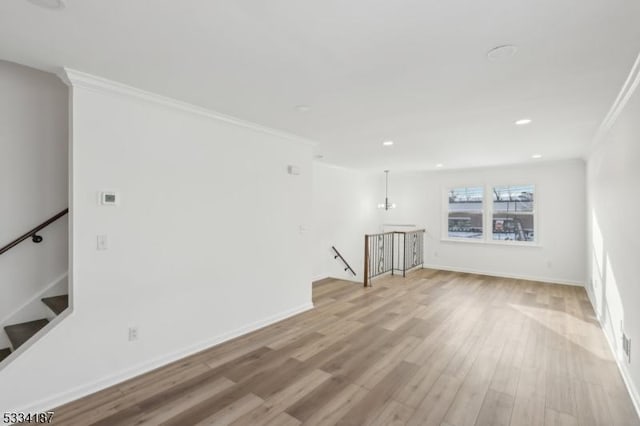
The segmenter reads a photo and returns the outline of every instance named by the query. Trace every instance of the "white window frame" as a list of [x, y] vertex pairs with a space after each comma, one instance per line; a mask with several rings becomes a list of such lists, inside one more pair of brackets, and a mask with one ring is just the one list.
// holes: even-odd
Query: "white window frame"
[[[507, 246], [530, 247], [540, 247], [540, 223], [538, 214], [540, 206], [540, 199], [538, 187], [535, 183], [523, 184], [505, 183], [501, 182], [495, 183], [485, 183], [452, 185], [442, 188], [442, 219], [441, 224], [442, 228], [441, 241], [448, 242], [475, 244], [483, 244]], [[493, 240], [493, 187], [525, 186], [525, 185], [532, 186], [534, 194], [533, 211], [534, 241], [529, 241]], [[483, 206], [483, 237], [478, 239], [448, 237], [448, 230], [449, 201], [448, 194], [453, 188], [481, 187], [484, 189]]]
[[[468, 185], [462, 184], [460, 185], [452, 185], [444, 188], [442, 202], [443, 207], [442, 210], [442, 232], [441, 241], [447, 241], [460, 242], [476, 244], [480, 244], [485, 243], [487, 234], [486, 225], [486, 185], [482, 184], [472, 184]], [[449, 201], [449, 192], [454, 189], [458, 189], [460, 188], [483, 188], [482, 214], [483, 230], [482, 238], [463, 238], [449, 237], [448, 232]]]

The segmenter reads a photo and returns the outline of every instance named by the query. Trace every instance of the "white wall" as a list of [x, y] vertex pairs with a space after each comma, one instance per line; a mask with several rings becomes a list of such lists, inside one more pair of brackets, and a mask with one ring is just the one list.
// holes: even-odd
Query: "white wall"
[[[0, 246], [7, 244], [68, 206], [67, 186], [68, 160], [68, 91], [66, 86], [54, 75], [0, 60], [0, 191], [3, 206], [0, 210]], [[0, 256], [0, 326], [5, 326], [17, 309], [54, 280], [64, 274], [68, 267], [68, 243], [67, 218], [63, 217], [39, 233], [45, 240], [37, 246], [29, 239]], [[8, 345], [4, 331], [0, 331], [0, 349]]]
[[[311, 267], [309, 235], [299, 230], [311, 227], [312, 146], [273, 131], [216, 117], [199, 109], [83, 75], [72, 74], [73, 87], [72, 176], [72, 259], [73, 313], [0, 373], [0, 411], [50, 408], [239, 334], [309, 308], [311, 304]], [[102, 190], [117, 190], [122, 202], [117, 206], [99, 206], [96, 195]], [[97, 234], [108, 235], [109, 250], [96, 251]], [[139, 327], [139, 341], [128, 342], [128, 327]], [[289, 163], [300, 167], [301, 175], [293, 176], [286, 173]]]
[[[379, 227], [376, 208], [378, 202], [371, 175], [366, 173], [319, 163], [315, 163], [313, 169], [313, 222], [311, 235], [313, 259], [313, 276], [315, 280], [327, 277], [335, 277], [354, 281], [363, 282], [364, 243], [364, 234], [379, 232]], [[345, 270], [339, 259], [335, 259], [331, 246], [335, 246], [347, 261], [356, 273], [355, 277], [349, 272]]]
[[[589, 270], [588, 289], [596, 312], [608, 337], [636, 405], [636, 409], [640, 412], [640, 308], [640, 200], [638, 186], [640, 182], [640, 94], [637, 89], [618, 117], [612, 129], [595, 148], [588, 161], [588, 193], [589, 237], [588, 246]], [[631, 340], [631, 363], [627, 363], [622, 354], [622, 326]]]
[[[574, 160], [505, 167], [414, 173], [390, 173], [390, 198], [398, 205], [395, 210], [380, 213], [380, 221], [386, 223], [407, 223], [426, 228], [425, 245], [425, 263], [429, 267], [474, 272], [492, 275], [518, 277], [560, 283], [584, 285], [585, 277], [585, 168], [583, 160]], [[473, 185], [530, 184], [536, 185], [536, 196], [538, 246], [532, 247], [482, 243], [443, 241], [443, 193], [450, 187]], [[385, 185], [382, 176], [377, 185]]]

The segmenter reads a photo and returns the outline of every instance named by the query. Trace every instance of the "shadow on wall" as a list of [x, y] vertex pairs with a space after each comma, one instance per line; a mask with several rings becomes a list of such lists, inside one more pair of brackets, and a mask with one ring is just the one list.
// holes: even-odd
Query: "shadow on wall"
[[613, 349], [616, 359], [622, 359], [623, 357], [619, 350], [621, 345], [617, 344], [622, 340], [622, 335], [624, 315], [624, 309], [618, 288], [612, 264], [606, 249], [598, 219], [594, 211], [591, 211], [591, 229], [593, 245], [590, 249], [591, 262], [592, 292], [594, 308], [599, 319], [608, 336], [613, 336]]

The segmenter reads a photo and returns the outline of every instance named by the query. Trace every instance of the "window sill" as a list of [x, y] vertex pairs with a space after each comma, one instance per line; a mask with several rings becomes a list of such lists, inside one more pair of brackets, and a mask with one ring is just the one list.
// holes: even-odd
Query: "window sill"
[[484, 245], [497, 246], [529, 247], [536, 248], [540, 248], [543, 246], [537, 242], [523, 242], [500, 240], [492, 240], [488, 241], [483, 239], [481, 240], [466, 239], [462, 238], [458, 239], [452, 238], [441, 238], [440, 241], [446, 243], [450, 242], [455, 243], [463, 243]]

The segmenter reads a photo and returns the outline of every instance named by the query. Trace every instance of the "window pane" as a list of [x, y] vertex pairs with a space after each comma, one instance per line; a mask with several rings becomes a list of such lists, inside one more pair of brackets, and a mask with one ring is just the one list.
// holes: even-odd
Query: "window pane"
[[492, 230], [493, 240], [524, 241], [534, 241], [534, 185], [519, 185], [517, 186], [501, 186], [493, 188], [493, 207]]
[[467, 188], [457, 188], [449, 190], [448, 199], [448, 237], [453, 238], [483, 239], [483, 187], [469, 187]]

